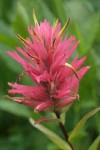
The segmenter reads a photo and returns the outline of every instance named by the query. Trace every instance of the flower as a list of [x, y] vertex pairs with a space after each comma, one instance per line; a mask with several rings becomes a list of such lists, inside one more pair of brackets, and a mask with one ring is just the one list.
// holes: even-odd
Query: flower
[[[56, 20], [53, 25], [49, 25], [51, 24], [46, 20], [43, 21], [45, 22], [40, 22], [40, 26], [38, 23], [35, 14], [33, 15], [34, 19], [35, 25], [28, 28], [29, 33], [31, 37], [32, 38], [27, 38], [25, 39], [18, 35], [18, 39], [22, 42], [23, 42], [24, 46], [23, 48], [19, 47], [16, 48], [17, 52], [16, 51], [12, 52], [8, 51], [7, 53], [14, 59], [20, 63], [23, 66], [24, 70], [20, 75], [19, 77], [19, 81], [24, 74], [25, 74], [29, 76], [32, 80], [32, 82], [35, 82], [37, 86], [33, 86], [21, 85], [17, 83], [9, 83], [9, 85], [13, 88], [8, 91], [9, 94], [20, 94], [23, 96], [19, 97], [10, 97], [10, 99], [16, 102], [21, 103], [28, 106], [33, 107], [35, 112], [45, 111], [49, 111], [53, 112], [55, 111], [59, 111], [63, 108], [66, 107], [71, 104], [77, 99], [79, 98], [78, 91], [79, 87], [79, 83], [82, 78], [89, 68], [89, 66], [85, 66], [85, 68], [83, 65], [86, 59], [86, 57], [84, 57], [80, 59], [79, 60], [77, 55], [69, 64], [69, 62], [71, 57], [74, 51], [78, 45], [80, 41], [76, 41], [75, 36], [71, 36], [69, 39], [67, 34], [64, 39], [62, 36], [69, 22], [69, 18], [68, 20], [62, 29], [61, 28], [61, 23]], [[22, 58], [20, 54], [24, 56]]]

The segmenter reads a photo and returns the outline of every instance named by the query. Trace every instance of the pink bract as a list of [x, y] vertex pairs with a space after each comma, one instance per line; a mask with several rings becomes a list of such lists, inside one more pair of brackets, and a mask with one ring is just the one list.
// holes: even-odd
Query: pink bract
[[79, 98], [78, 91], [79, 87], [79, 83], [82, 78], [87, 71], [88, 71], [89, 67], [87, 66], [84, 67], [83, 65], [86, 59], [86, 57], [84, 57], [80, 59], [79, 60], [77, 55], [72, 61], [69, 65], [69, 61], [72, 55], [79, 43], [79, 41], [76, 41], [74, 36], [62, 38], [63, 34], [63, 30], [61, 28], [61, 23], [57, 22], [57, 20], [55, 24], [51, 25], [48, 21], [44, 20], [44, 22], [40, 22], [39, 26], [37, 22], [34, 26], [28, 28], [29, 33], [31, 37], [25, 39], [21, 38], [18, 34], [18, 38], [23, 42], [24, 46], [23, 48], [18, 47], [16, 48], [17, 52], [16, 51], [12, 52], [8, 51], [8, 54], [22, 65], [25, 71], [26, 72], [22, 73], [27, 75], [31, 78], [33, 83], [35, 82], [38, 86], [32, 86], [22, 85], [15, 83], [9, 83], [9, 85], [13, 88], [7, 92], [9, 92], [9, 94], [20, 94], [23, 96], [19, 97], [10, 97], [10, 99], [14, 101], [34, 108], [35, 112], [46, 111], [52, 111], [50, 112], [58, 111], [72, 103]]

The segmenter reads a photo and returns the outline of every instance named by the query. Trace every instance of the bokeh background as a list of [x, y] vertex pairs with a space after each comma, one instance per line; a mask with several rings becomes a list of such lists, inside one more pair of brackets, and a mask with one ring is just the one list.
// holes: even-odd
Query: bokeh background
[[[100, 29], [100, 0], [0, 0], [0, 150], [58, 150], [58, 148], [52, 143], [41, 133], [30, 125], [28, 118], [31, 116], [36, 119], [39, 115], [34, 114], [33, 109], [17, 104], [6, 99], [3, 95], [7, 95], [7, 90], [9, 89], [8, 82], [15, 82], [18, 76], [23, 70], [21, 66], [16, 61], [9, 57], [6, 53], [7, 50], [14, 50], [16, 46], [21, 45], [19, 41], [17, 40], [16, 35], [19, 34], [24, 37], [28, 36], [27, 29], [28, 25], [33, 25], [32, 10], [35, 9], [36, 14], [39, 21], [46, 19], [53, 23], [54, 18], [59, 18], [63, 25], [70, 16], [71, 22], [67, 29], [68, 36], [75, 35], [77, 36], [75, 37], [81, 41], [77, 49], [77, 53], [79, 53], [80, 57], [87, 55], [88, 57], [85, 65], [91, 66], [91, 68], [82, 80], [80, 84], [80, 91], [79, 89], [80, 97], [80, 102], [76, 102], [72, 105], [67, 113], [66, 118], [66, 129], [70, 132], [81, 118], [88, 112], [96, 107], [100, 106]], [[97, 113], [96, 115], [89, 119], [77, 138], [73, 142], [77, 150], [88, 150], [88, 148], [99, 134], [100, 132], [100, 113]], [[44, 125], [53, 130], [58, 134], [62, 136], [56, 123], [44, 123]], [[21, 81], [21, 83], [29, 85], [32, 84], [30, 79], [28, 77], [24, 76]]]

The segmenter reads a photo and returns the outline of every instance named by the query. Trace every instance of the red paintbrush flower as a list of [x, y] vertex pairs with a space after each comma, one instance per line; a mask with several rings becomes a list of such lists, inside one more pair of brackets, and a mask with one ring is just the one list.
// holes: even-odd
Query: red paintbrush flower
[[[25, 74], [29, 76], [32, 80], [34, 82], [38, 85], [36, 86], [30, 86], [17, 84], [13, 83], [9, 83], [9, 85], [13, 88], [7, 92], [9, 92], [9, 94], [20, 94], [23, 96], [21, 97], [10, 97], [10, 99], [16, 102], [21, 103], [34, 108], [35, 112], [46, 111], [58, 111], [72, 103], [77, 99], [79, 98], [78, 91], [79, 87], [79, 83], [81, 79], [88, 70], [89, 66], [83, 67], [83, 65], [86, 59], [86, 57], [84, 57], [80, 59], [79, 60], [77, 55], [70, 64], [68, 62], [79, 43], [79, 41], [76, 41], [74, 35], [69, 38], [67, 36], [63, 39], [62, 37], [65, 30], [69, 22], [69, 19], [66, 23], [62, 29], [61, 28], [61, 23], [59, 23], [57, 19], [52, 26], [48, 21], [44, 20], [44, 22], [40, 22], [40, 26], [38, 23], [35, 14], [34, 15], [35, 26], [29, 27], [28, 31], [31, 37], [32, 38], [28, 38], [24, 39], [18, 35], [18, 39], [24, 44], [24, 48], [17, 47], [17, 53], [16, 51], [12, 52], [8, 51], [7, 53], [22, 65], [25, 71], [19, 76], [19, 79]], [[20, 54], [24, 56], [22, 58]]]

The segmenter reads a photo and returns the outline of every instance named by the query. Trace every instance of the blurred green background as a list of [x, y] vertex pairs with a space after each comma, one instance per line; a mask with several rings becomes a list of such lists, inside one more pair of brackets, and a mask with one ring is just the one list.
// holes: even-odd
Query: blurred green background
[[[32, 11], [34, 7], [36, 14], [39, 21], [46, 19], [53, 23], [54, 18], [59, 18], [63, 25], [70, 16], [71, 22], [67, 29], [68, 35], [76, 35], [76, 38], [80, 40], [80, 43], [77, 49], [77, 53], [79, 53], [80, 57], [87, 55], [88, 57], [85, 65], [91, 65], [91, 68], [82, 80], [80, 84], [80, 102], [75, 102], [71, 107], [67, 113], [66, 118], [66, 129], [70, 132], [81, 118], [88, 112], [96, 107], [100, 106], [100, 29], [100, 0], [0, 0], [0, 150], [54, 150], [58, 150], [58, 148], [48, 140], [45, 136], [30, 125], [28, 119], [29, 116], [33, 116], [34, 119], [38, 117], [35, 113], [34, 115], [33, 109], [20, 105], [5, 99], [4, 95], [7, 95], [7, 90], [9, 89], [8, 82], [15, 82], [17, 77], [23, 70], [21, 66], [15, 61], [6, 54], [6, 50], [14, 50], [16, 46], [21, 45], [17, 39], [15, 34], [19, 34], [24, 37], [28, 36], [27, 28], [29, 24], [33, 26]], [[98, 113], [89, 120], [81, 131], [79, 135], [73, 142], [76, 147], [76, 150], [88, 150], [88, 148], [100, 133], [100, 113]], [[55, 123], [44, 123], [44, 125], [53, 130], [62, 137], [62, 135]], [[22, 83], [30, 85], [31, 83], [30, 79], [24, 76], [21, 82]]]

